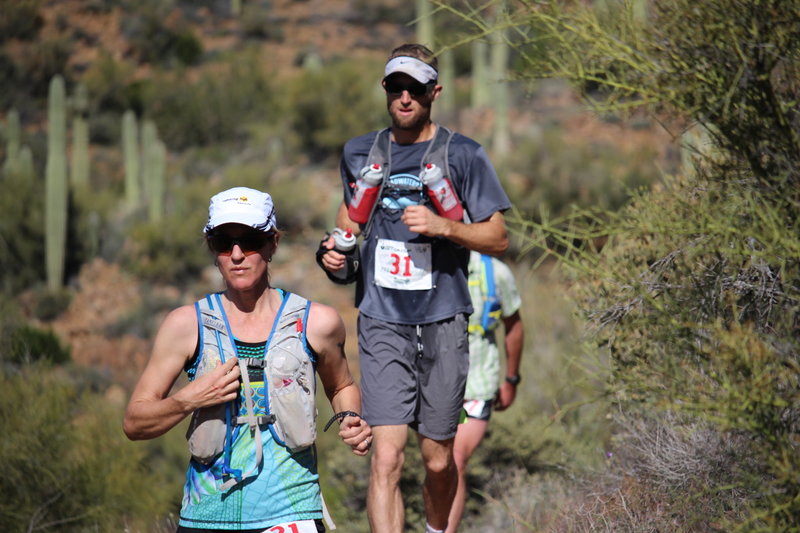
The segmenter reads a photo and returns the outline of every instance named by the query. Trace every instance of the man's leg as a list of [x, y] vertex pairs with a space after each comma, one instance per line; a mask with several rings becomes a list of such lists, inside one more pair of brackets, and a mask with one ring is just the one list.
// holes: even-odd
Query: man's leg
[[373, 439], [371, 465], [367, 502], [368, 517], [372, 533], [402, 533], [404, 528], [404, 509], [399, 484], [404, 462], [404, 450], [407, 439], [408, 427], [404, 425], [388, 425], [384, 426], [373, 426]]
[[458, 482], [457, 489], [449, 516], [446, 533], [455, 533], [458, 529], [464, 511], [467, 494], [466, 487], [466, 474], [468, 461], [485, 435], [489, 421], [468, 417], [466, 421], [459, 425], [454, 443], [454, 458], [458, 473]]
[[449, 513], [456, 491], [458, 480], [458, 474], [453, 455], [454, 438], [438, 441], [419, 435], [420, 448], [426, 474], [423, 491], [427, 521], [429, 525], [438, 530], [442, 530], [446, 527]]

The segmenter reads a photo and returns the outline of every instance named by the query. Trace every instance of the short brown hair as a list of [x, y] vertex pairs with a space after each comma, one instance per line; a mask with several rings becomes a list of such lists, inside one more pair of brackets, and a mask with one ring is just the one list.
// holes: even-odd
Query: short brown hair
[[394, 58], [403, 56], [408, 57], [413, 57], [422, 61], [429, 65], [438, 72], [438, 60], [432, 51], [424, 45], [415, 43], [406, 43], [395, 48], [390, 54], [386, 62]]

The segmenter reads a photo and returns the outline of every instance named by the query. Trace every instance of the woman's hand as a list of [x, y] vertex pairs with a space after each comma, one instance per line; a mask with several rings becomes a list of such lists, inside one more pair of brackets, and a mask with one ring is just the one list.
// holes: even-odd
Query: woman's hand
[[373, 437], [371, 428], [367, 422], [361, 418], [356, 416], [347, 416], [342, 420], [339, 430], [339, 435], [342, 440], [351, 447], [353, 453], [360, 456], [364, 456], [368, 453], [371, 446]]

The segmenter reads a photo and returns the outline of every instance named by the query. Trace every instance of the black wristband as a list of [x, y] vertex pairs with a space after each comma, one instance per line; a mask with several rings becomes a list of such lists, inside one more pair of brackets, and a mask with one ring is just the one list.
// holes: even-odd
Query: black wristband
[[512, 376], [506, 376], [505, 381], [515, 386], [519, 384], [521, 380], [521, 378], [519, 374]]
[[324, 427], [323, 432], [326, 432], [335, 420], [340, 420], [348, 416], [359, 417], [357, 418], [362, 418], [360, 414], [352, 411], [342, 411], [333, 415], [329, 421], [328, 421]]

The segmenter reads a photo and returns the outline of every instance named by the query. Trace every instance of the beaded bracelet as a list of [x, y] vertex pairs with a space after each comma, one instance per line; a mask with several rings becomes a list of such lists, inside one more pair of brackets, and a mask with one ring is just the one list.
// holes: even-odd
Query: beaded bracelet
[[342, 411], [333, 415], [329, 421], [328, 421], [324, 427], [323, 432], [327, 431], [334, 421], [343, 419], [348, 416], [359, 417], [357, 418], [362, 418], [360, 414], [352, 411]]

